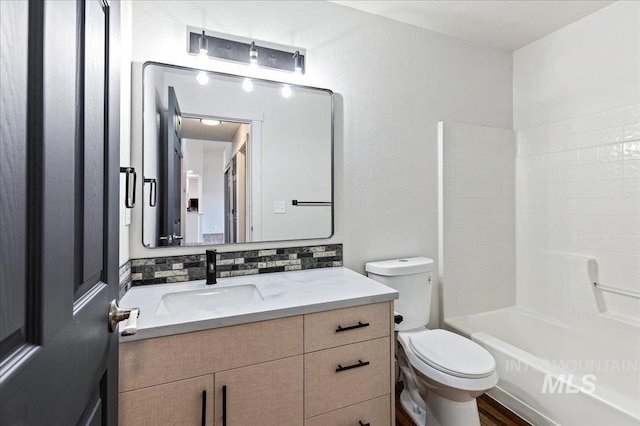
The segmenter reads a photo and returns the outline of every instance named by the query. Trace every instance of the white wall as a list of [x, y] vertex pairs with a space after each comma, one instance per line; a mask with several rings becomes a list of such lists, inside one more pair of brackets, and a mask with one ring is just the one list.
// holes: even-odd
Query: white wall
[[605, 111], [637, 103], [640, 95], [640, 1], [618, 1], [551, 34], [513, 53], [514, 94], [513, 99], [514, 129], [522, 129]]
[[[330, 240], [312, 240], [307, 243], [344, 243], [344, 265], [362, 273], [366, 261], [424, 254], [437, 260], [437, 123], [441, 119], [504, 128], [512, 127], [512, 53], [486, 47], [327, 2], [207, 2], [161, 1], [157, 2], [133, 2], [133, 61], [142, 62], [151, 60], [253, 76], [248, 67], [217, 61], [202, 62], [186, 53], [186, 26], [191, 25], [276, 43], [301, 46], [307, 49], [306, 74], [301, 77], [274, 71], [259, 70], [256, 75], [270, 79], [328, 88], [336, 92], [335, 167], [335, 234]], [[160, 256], [187, 253], [184, 249], [144, 250], [139, 243], [140, 209], [135, 209], [132, 222], [131, 257]], [[140, 117], [139, 100], [133, 100], [133, 137], [140, 137]], [[134, 98], [140, 96], [140, 71], [133, 76]], [[267, 243], [242, 245], [246, 248], [274, 246]], [[437, 321], [437, 291], [431, 315]], [[140, 165], [140, 153], [132, 152], [133, 162]], [[300, 240], [277, 244], [283, 246], [301, 245]], [[202, 252], [203, 248], [194, 248], [191, 252]]]
[[449, 318], [502, 308], [515, 305], [515, 137], [513, 131], [465, 124], [445, 122], [441, 125], [442, 185], [442, 197], [440, 201], [442, 228], [440, 257], [443, 292], [443, 318]]
[[[120, 95], [121, 99], [120, 112], [120, 166], [125, 167], [130, 166], [131, 158], [130, 154], [131, 138], [131, 55], [132, 46], [131, 42], [132, 22], [132, 6], [131, 2], [122, 2], [121, 7], [121, 39], [120, 52], [121, 56]], [[128, 214], [125, 205], [125, 174], [120, 174], [119, 227], [119, 266], [125, 263], [130, 259], [129, 252], [130, 234], [126, 216]], [[138, 170], [138, 174], [141, 175], [141, 170]]]
[[598, 258], [600, 283], [640, 292], [640, 2], [620, 2], [613, 4], [515, 52], [514, 57], [514, 122], [518, 130], [517, 189], [517, 303], [571, 324], [639, 331], [638, 315], [640, 303], [637, 299], [593, 290], [587, 272], [586, 261], [576, 255]]
[[200, 212], [204, 213], [203, 218], [203, 233], [207, 234], [224, 233], [224, 222], [225, 218], [224, 203], [224, 151], [218, 151], [206, 152], [203, 156], [202, 193]]

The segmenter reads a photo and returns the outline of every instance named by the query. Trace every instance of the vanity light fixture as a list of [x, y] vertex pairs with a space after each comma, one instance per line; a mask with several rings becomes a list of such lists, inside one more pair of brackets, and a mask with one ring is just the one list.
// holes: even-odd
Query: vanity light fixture
[[208, 83], [209, 79], [208, 74], [204, 71], [199, 71], [196, 77], [197, 82], [202, 85], [206, 85]]
[[294, 72], [297, 74], [302, 74], [302, 68], [303, 70], [302, 62], [302, 58], [299, 51], [297, 51], [293, 54], [294, 64]]
[[257, 67], [258, 63], [258, 52], [255, 45], [255, 41], [254, 43], [252, 40], [249, 52], [249, 62], [251, 66]]
[[305, 50], [299, 47], [278, 45], [273, 43], [263, 42], [237, 36], [232, 36], [192, 27], [187, 27], [187, 50], [189, 54], [202, 56], [206, 59], [214, 59], [233, 62], [257, 67], [305, 74]]
[[254, 87], [252, 82], [251, 79], [247, 78], [245, 78], [242, 84], [243, 91], [250, 92], [253, 90], [253, 86]]
[[214, 126], [222, 124], [220, 120], [210, 119], [200, 119], [200, 122], [205, 125], [210, 126]]
[[281, 94], [284, 98], [288, 98], [292, 95], [292, 91], [290, 86], [288, 85], [283, 85], [282, 89], [281, 90]]
[[208, 56], [208, 39], [206, 38], [205, 31], [202, 31], [202, 35], [200, 36], [199, 43], [199, 55], [204, 56]]

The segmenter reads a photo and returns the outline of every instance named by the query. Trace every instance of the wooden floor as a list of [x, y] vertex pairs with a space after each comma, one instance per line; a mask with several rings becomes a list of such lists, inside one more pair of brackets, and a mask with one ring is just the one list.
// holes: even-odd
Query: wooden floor
[[[478, 406], [481, 426], [529, 426], [529, 424], [512, 412], [485, 394], [478, 398]], [[403, 385], [399, 382], [396, 386], [396, 426], [415, 426], [410, 417], [405, 413], [400, 404], [399, 397]]]

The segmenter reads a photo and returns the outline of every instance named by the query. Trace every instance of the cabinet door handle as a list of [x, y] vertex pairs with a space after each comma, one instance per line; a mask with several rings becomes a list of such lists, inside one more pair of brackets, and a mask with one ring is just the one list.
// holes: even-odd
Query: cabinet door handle
[[343, 366], [339, 364], [335, 371], [340, 372], [352, 369], [366, 366], [370, 364], [370, 362], [363, 362], [362, 360], [358, 360], [358, 363], [356, 364], [351, 365], [343, 367]]
[[228, 424], [226, 423], [227, 417], [227, 387], [226, 385], [222, 387], [222, 426], [226, 426]]
[[206, 394], [207, 394], [206, 390], [203, 390], [202, 393], [202, 412], [201, 416], [202, 422], [201, 421], [202, 426], [206, 426], [206, 402], [207, 398]]
[[144, 178], [144, 183], [150, 183], [149, 205], [151, 207], [155, 207], [157, 204], [157, 182], [155, 178]]
[[361, 421], [359, 421], [359, 426], [370, 426], [370, 423], [364, 423]]
[[360, 328], [367, 327], [371, 324], [367, 323], [363, 323], [359, 321], [357, 325], [355, 325], [347, 327], [343, 327], [339, 325], [336, 329], [336, 333], [347, 331]]

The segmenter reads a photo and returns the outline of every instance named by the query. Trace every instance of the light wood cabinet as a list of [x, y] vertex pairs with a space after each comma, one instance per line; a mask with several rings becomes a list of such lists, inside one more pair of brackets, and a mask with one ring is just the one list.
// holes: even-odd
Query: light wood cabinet
[[223, 426], [222, 416], [224, 411], [226, 417], [226, 425], [230, 426], [253, 425], [268, 426], [299, 425], [303, 423], [303, 356], [298, 356], [217, 373], [216, 372], [215, 426]]
[[381, 338], [305, 354], [305, 416], [310, 417], [351, 405], [377, 397], [390, 394], [390, 365], [389, 336]]
[[169, 382], [282, 358], [302, 354], [303, 316], [291, 317], [232, 326], [128, 342], [120, 344], [119, 359], [120, 376], [119, 387], [120, 392]]
[[373, 339], [390, 335], [390, 319], [389, 303], [378, 303], [309, 314], [304, 316], [304, 349], [305, 353]]
[[353, 405], [311, 418], [305, 419], [305, 426], [357, 426], [361, 425], [378, 426], [385, 426], [389, 425], [391, 414], [389, 397], [385, 395], [374, 399]]
[[123, 426], [138, 425], [171, 425], [200, 426], [204, 423], [209, 426], [213, 425], [214, 375], [206, 375], [198, 377], [121, 393], [119, 397], [119, 424]]
[[[323, 426], [350, 424], [395, 425], [392, 368], [393, 346], [392, 301], [227, 327], [121, 343], [120, 348], [120, 393], [119, 424], [124, 425], [201, 425], [203, 416], [208, 426], [288, 425]], [[206, 402], [202, 397], [206, 390]]]

